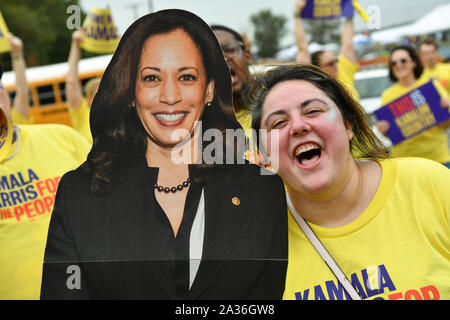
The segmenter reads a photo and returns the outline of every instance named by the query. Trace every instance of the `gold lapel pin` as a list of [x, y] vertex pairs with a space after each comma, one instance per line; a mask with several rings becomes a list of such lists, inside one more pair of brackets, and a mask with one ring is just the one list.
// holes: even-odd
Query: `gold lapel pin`
[[240, 201], [238, 197], [233, 197], [232, 199], [232, 203], [237, 206], [240, 205]]

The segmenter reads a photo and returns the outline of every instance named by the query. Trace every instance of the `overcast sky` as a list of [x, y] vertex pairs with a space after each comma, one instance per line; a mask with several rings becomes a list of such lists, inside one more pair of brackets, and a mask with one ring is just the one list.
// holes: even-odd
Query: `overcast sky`
[[[209, 24], [221, 24], [229, 26], [246, 35], [251, 40], [253, 31], [250, 20], [250, 16], [264, 9], [271, 9], [272, 13], [279, 15], [283, 15], [288, 19], [287, 26], [288, 31], [282, 43], [285, 47], [294, 43], [293, 26], [293, 20], [294, 0], [175, 0], [80, 0], [81, 5], [85, 11], [90, 11], [93, 6], [104, 8], [109, 5], [120, 33], [124, 32], [129, 25], [137, 18], [149, 12], [151, 7], [154, 11], [171, 8], [178, 8], [190, 11], [198, 15]], [[407, 23], [416, 20], [436, 7], [450, 2], [450, 0], [358, 0], [362, 7], [366, 9], [371, 5], [375, 5], [380, 8], [382, 28], [395, 24]], [[364, 23], [358, 15], [355, 19], [356, 29], [360, 31], [364, 29]]]

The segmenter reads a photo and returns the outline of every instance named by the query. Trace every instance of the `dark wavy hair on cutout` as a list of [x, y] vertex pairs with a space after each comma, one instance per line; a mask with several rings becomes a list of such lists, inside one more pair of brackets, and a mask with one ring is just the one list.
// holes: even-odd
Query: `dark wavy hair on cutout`
[[259, 131], [262, 118], [263, 106], [265, 99], [273, 87], [279, 83], [291, 80], [303, 80], [309, 82], [322, 91], [338, 106], [344, 121], [348, 121], [352, 126], [354, 136], [350, 143], [350, 149], [353, 155], [357, 155], [360, 158], [383, 159], [388, 157], [388, 152], [380, 141], [373, 132], [371, 128], [371, 123], [367, 114], [357, 101], [354, 100], [349, 92], [342, 84], [322, 70], [312, 65], [295, 63], [291, 64], [280, 65], [269, 71], [260, 75], [255, 80], [252, 88], [250, 109], [252, 113], [252, 126], [258, 133]]
[[[96, 193], [101, 193], [125, 170], [130, 162], [137, 157], [145, 157], [148, 135], [144, 128], [135, 108], [131, 107], [135, 100], [135, 90], [138, 73], [138, 63], [140, 59], [144, 42], [151, 36], [165, 34], [178, 29], [185, 31], [191, 38], [199, 49], [206, 72], [207, 81], [214, 80], [214, 96], [210, 107], [206, 107], [201, 119], [203, 130], [213, 128], [220, 129], [224, 134], [226, 129], [236, 129], [241, 128], [235, 117], [232, 101], [231, 78], [228, 67], [219, 44], [213, 32], [204, 21], [192, 13], [183, 10], [169, 9], [146, 15], [134, 22], [124, 33], [114, 54], [104, 73], [90, 111], [90, 124], [93, 141], [93, 146], [81, 170], [89, 176], [91, 190]], [[224, 135], [224, 145], [226, 140]]]

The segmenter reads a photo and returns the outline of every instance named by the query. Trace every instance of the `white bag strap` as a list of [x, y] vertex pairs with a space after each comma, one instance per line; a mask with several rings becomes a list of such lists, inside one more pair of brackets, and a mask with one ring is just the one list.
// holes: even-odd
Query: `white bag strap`
[[325, 262], [334, 274], [345, 290], [352, 299], [353, 300], [362, 300], [361, 298], [345, 275], [332, 257], [324, 246], [304, 219], [298, 213], [293, 206], [290, 198], [288, 193], [286, 193], [287, 203], [290, 210], [297, 223], [311, 243]]

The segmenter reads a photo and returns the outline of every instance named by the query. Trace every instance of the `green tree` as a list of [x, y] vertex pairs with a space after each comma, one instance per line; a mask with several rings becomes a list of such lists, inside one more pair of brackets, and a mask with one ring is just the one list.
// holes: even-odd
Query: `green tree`
[[[43, 65], [67, 61], [69, 51], [71, 42], [71, 37], [73, 30], [69, 30], [66, 25], [66, 21], [70, 15], [67, 12], [67, 7], [74, 4], [78, 6], [78, 0], [13, 0], [0, 0], [0, 9], [10, 32], [21, 38], [24, 44], [24, 55], [26, 60], [27, 66]], [[11, 70], [11, 64], [9, 54], [1, 54], [0, 61], [5, 70]], [[85, 14], [81, 9], [81, 24], [84, 20]]]
[[334, 43], [339, 43], [341, 34], [340, 28], [341, 28], [341, 19], [304, 19], [305, 30], [310, 36], [309, 43], [314, 42], [321, 44]]
[[255, 30], [254, 33], [254, 41], [257, 48], [257, 55], [262, 58], [266, 58], [273, 57], [280, 48], [280, 41], [282, 37], [286, 31], [285, 25], [286, 21], [285, 17], [281, 15], [273, 15], [271, 10], [263, 10], [258, 13], [250, 16], [250, 18]]

